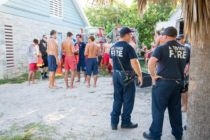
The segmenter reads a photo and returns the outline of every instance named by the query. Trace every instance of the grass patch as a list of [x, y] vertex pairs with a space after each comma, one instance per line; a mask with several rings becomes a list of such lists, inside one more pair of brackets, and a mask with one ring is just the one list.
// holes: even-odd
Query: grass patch
[[50, 126], [48, 126], [44, 124], [38, 123], [31, 123], [27, 125], [22, 128], [26, 131], [28, 131], [26, 132], [33, 130], [31, 131], [39, 130], [42, 134], [47, 135], [49, 136], [51, 132], [52, 133], [56, 131], [54, 130], [57, 128]]
[[[26, 81], [28, 81], [28, 73], [26, 73], [16, 78], [10, 79], [0, 80], [0, 85], [8, 83], [11, 84], [22, 83]], [[39, 70], [36, 74], [36, 75], [35, 79], [41, 79], [41, 73]], [[61, 79], [64, 77], [60, 76], [55, 76], [55, 79]], [[47, 78], [46, 80], [48, 80]]]
[[6, 136], [1, 138], [1, 140], [30, 140], [33, 135], [34, 134], [28, 133], [21, 135], [16, 135], [12, 137], [10, 137]]
[[21, 127], [16, 124], [18, 123], [14, 123], [7, 132], [0, 134], [1, 135], [3, 136], [0, 140], [25, 140], [36, 139], [40, 139], [42, 140], [47, 139], [45, 140], [51, 139], [51, 137], [54, 133], [55, 135], [56, 128], [52, 126], [50, 126], [40, 123], [31, 123], [25, 126]]
[[142, 72], [144, 72], [148, 73], [148, 63], [147, 66], [144, 66], [144, 60], [139, 60], [139, 61], [141, 68]]
[[107, 68], [105, 74], [104, 71], [101, 69], [99, 69], [98, 73], [99, 71], [99, 77], [112, 77], [112, 76], [110, 72], [109, 74]]
[[[0, 80], [0, 85], [3, 84], [9, 83], [12, 84], [18, 83], [22, 83], [26, 81], [28, 81], [28, 74], [26, 73], [16, 78], [10, 79]], [[41, 77], [41, 72], [39, 72], [41, 71], [37, 72], [35, 79], [40, 79]]]
[[111, 97], [104, 97], [112, 100], [115, 98]]
[[67, 133], [66, 132], [65, 136], [62, 137], [63, 140], [67, 140], [71, 139], [69, 140], [75, 139], [79, 139], [86, 140], [86, 139], [83, 134], [79, 133], [81, 134]]
[[4, 114], [2, 111], [0, 114], [0, 116], [1, 118]]

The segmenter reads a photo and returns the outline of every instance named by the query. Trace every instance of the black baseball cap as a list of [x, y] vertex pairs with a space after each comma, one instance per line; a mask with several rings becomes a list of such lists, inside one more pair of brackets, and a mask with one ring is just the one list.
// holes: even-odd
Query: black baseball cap
[[132, 30], [128, 27], [123, 27], [120, 31], [120, 35], [124, 35], [132, 32], [136, 32]]
[[183, 34], [179, 34], [177, 38], [178, 40], [186, 38], [185, 37]]
[[166, 28], [163, 33], [163, 35], [166, 35], [170, 37], [177, 37], [177, 29], [175, 27], [171, 26], [171, 27]]

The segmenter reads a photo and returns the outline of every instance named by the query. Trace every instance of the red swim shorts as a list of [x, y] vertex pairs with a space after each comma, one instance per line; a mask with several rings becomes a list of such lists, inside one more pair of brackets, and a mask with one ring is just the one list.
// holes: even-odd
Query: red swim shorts
[[39, 68], [37, 65], [37, 63], [30, 63], [29, 66], [29, 70], [32, 71], [40, 69]]
[[64, 69], [67, 70], [72, 69], [70, 70], [75, 70], [76, 68], [76, 61], [75, 56], [66, 56], [65, 58], [65, 62]]
[[147, 58], [149, 58], [150, 60], [151, 56], [148, 52], [147, 54]]
[[108, 65], [109, 61], [109, 54], [106, 53], [104, 56], [104, 63], [107, 63]]

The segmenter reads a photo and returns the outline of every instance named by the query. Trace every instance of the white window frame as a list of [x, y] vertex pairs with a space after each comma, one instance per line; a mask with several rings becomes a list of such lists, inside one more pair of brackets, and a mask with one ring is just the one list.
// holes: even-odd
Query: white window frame
[[61, 17], [59, 16], [57, 16], [53, 14], [51, 14], [51, 1], [60, 1], [58, 0], [50, 0], [50, 16], [63, 19], [63, 4], [64, 6], [63, 0], [59, 0], [62, 2], [61, 11], [62, 12]]

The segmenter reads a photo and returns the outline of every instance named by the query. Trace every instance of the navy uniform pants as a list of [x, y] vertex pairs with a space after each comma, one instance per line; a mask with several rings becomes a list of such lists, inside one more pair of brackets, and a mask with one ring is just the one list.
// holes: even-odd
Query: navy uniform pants
[[[127, 125], [131, 123], [131, 114], [133, 109], [135, 96], [136, 87], [135, 86], [135, 82], [131, 83], [133, 84], [127, 87], [124, 87], [124, 82], [122, 78], [119, 73], [120, 72], [114, 72], [113, 74], [114, 92], [114, 97], [113, 110], [110, 115], [111, 115], [111, 123], [113, 126], [117, 126], [119, 122], [119, 116], [121, 115], [122, 119], [122, 125]], [[131, 75], [132, 77], [132, 73], [128, 73], [129, 78]], [[121, 114], [121, 111], [123, 105], [123, 113]], [[125, 79], [125, 75], [122, 73], [123, 78]]]
[[[175, 82], [177, 81], [168, 81], [158, 80], [155, 85], [155, 86], [152, 90], [152, 115], [153, 121], [149, 130], [150, 130], [150, 136], [156, 140], [160, 140], [161, 135], [162, 137], [162, 131], [164, 118], [164, 114], [167, 107], [168, 109], [168, 110], [170, 122], [172, 129], [172, 133], [175, 137], [177, 140], [181, 140], [183, 134], [182, 121], [181, 102], [181, 94], [180, 92], [181, 86], [180, 86]], [[181, 83], [179, 80], [180, 84], [182, 84], [184, 83]]]

